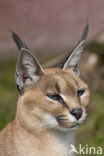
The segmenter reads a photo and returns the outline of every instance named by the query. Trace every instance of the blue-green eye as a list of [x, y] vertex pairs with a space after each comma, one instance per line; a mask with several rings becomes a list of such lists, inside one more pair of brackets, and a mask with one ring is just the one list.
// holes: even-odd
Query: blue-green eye
[[78, 98], [82, 96], [85, 92], [85, 90], [83, 88], [82, 90], [78, 90], [77, 93]]

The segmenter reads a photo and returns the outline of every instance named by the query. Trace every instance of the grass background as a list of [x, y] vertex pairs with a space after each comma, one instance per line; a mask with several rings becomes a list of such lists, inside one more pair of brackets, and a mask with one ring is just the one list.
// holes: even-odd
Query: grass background
[[[104, 92], [92, 92], [91, 98], [91, 102], [89, 107], [88, 112], [89, 113], [88, 118], [85, 124], [81, 126], [77, 133], [76, 139], [77, 141], [77, 146], [79, 143], [83, 145], [96, 146], [94, 147], [100, 146], [104, 148]], [[14, 119], [16, 108], [16, 102], [18, 98], [18, 92], [15, 81], [15, 73], [16, 59], [12, 59], [7, 61], [6, 62], [0, 63], [0, 130], [2, 130], [6, 125], [9, 122]], [[104, 151], [102, 152], [104, 153]]]

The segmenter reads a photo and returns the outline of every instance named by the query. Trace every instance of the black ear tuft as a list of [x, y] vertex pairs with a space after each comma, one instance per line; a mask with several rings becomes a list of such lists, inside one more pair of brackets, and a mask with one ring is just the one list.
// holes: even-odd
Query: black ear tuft
[[27, 45], [23, 42], [17, 34], [11, 31], [13, 39], [15, 42], [19, 50], [23, 49], [21, 48], [28, 49]]
[[84, 40], [86, 40], [88, 33], [89, 27], [87, 23], [86, 25], [83, 32], [81, 39], [81, 41]]

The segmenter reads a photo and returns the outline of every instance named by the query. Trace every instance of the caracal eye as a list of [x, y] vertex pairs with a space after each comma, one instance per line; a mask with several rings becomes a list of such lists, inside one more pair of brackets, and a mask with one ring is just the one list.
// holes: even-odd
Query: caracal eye
[[83, 89], [81, 89], [77, 91], [77, 97], [80, 98], [85, 92], [85, 90]]
[[62, 103], [63, 102], [63, 98], [58, 94], [47, 94], [47, 97], [55, 101], [58, 101]]

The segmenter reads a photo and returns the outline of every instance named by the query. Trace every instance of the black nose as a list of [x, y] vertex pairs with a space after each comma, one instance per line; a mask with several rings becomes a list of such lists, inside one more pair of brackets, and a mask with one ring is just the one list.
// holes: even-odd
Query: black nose
[[74, 116], [75, 116], [75, 117], [78, 121], [81, 117], [83, 112], [84, 111], [80, 108], [76, 108], [78, 109], [73, 109], [69, 112]]

